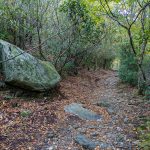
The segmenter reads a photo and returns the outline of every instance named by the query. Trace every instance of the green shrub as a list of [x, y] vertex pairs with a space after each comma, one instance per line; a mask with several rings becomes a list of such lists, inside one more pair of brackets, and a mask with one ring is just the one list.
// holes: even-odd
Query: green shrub
[[150, 86], [148, 86], [145, 91], [145, 98], [148, 100], [150, 100]]
[[[109, 46], [111, 45], [106, 43], [109, 41], [103, 41], [103, 44], [102, 44], [96, 48], [91, 51], [87, 52], [83, 60], [83, 63], [86, 67], [91, 68], [95, 70], [101, 68], [106, 69], [110, 69], [112, 66], [114, 60], [116, 56], [116, 53], [114, 52], [114, 48]], [[107, 47], [104, 46], [107, 45]]]
[[139, 86], [140, 90], [141, 90], [143, 95], [145, 95], [145, 98], [149, 100], [150, 98], [150, 56], [149, 55], [145, 55], [144, 57], [143, 64], [142, 66], [146, 77], [146, 84], [144, 81], [142, 77], [142, 75], [140, 75]]
[[123, 82], [128, 83], [135, 86], [136, 85], [138, 84], [138, 67], [136, 59], [134, 56], [134, 54], [129, 50], [129, 46], [124, 46], [121, 51], [120, 56], [120, 60], [119, 75], [120, 78]]
[[8, 100], [8, 101], [12, 99], [13, 99], [13, 97], [9, 95], [5, 95], [7, 96], [4, 96], [4, 100]]
[[29, 110], [24, 110], [20, 112], [21, 117], [29, 117], [31, 115], [31, 111]]
[[143, 122], [144, 123], [140, 125], [137, 129], [137, 130], [139, 134], [139, 141], [140, 141], [139, 145], [141, 149], [145, 150], [149, 150], [150, 146], [150, 118], [148, 117], [144, 118], [146, 117], [142, 118]]

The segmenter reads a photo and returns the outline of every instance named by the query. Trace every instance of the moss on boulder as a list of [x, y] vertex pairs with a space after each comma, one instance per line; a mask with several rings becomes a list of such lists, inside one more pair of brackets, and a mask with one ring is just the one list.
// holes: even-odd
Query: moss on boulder
[[[1, 58], [0, 62], [1, 61], [5, 61], [2, 63], [2, 70], [5, 78], [5, 82], [11, 84], [11, 85], [20, 87], [26, 89], [34, 91], [45, 91], [51, 88], [52, 88], [58, 84], [61, 78], [60, 76], [53, 65], [49, 62], [45, 61], [42, 61], [25, 52], [16, 46], [4, 41], [0, 40], [0, 44]], [[4, 60], [9, 60], [7, 61]]]

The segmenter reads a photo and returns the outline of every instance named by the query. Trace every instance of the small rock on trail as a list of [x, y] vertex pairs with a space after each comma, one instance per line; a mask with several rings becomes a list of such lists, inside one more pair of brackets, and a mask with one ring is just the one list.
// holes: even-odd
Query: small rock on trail
[[74, 103], [71, 104], [67, 106], [65, 106], [65, 111], [69, 113], [71, 113], [75, 115], [76, 115], [82, 119], [88, 120], [92, 120], [95, 121], [93, 120], [100, 121], [102, 120], [102, 116], [97, 114], [94, 112], [90, 110], [86, 109], [82, 107], [82, 104]]
[[101, 148], [102, 149], [110, 148], [112, 147], [108, 144], [100, 141], [94, 141], [81, 134], [78, 134], [74, 139], [76, 143], [77, 143], [82, 146], [82, 147], [86, 149], [93, 150], [97, 147]]

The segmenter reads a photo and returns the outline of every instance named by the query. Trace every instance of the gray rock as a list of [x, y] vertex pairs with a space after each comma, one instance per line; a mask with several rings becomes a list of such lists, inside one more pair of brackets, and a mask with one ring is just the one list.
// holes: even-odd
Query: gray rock
[[110, 115], [115, 114], [115, 112], [110, 106], [107, 110]]
[[83, 135], [79, 134], [75, 137], [74, 141], [75, 139], [75, 142], [82, 146], [84, 148], [92, 150], [97, 147], [95, 146], [98, 146], [97, 143], [94, 142], [89, 139]]
[[128, 123], [129, 121], [129, 120], [126, 116], [124, 119], [124, 123]]
[[100, 134], [97, 132], [92, 132], [91, 135], [92, 137], [96, 137]]
[[120, 132], [124, 131], [123, 130], [121, 127], [117, 127], [116, 130]]
[[42, 145], [44, 146], [40, 146], [35, 149], [36, 150], [56, 150], [57, 148], [57, 146], [53, 145]]
[[125, 138], [125, 135], [124, 135], [120, 133], [119, 135], [119, 132], [116, 136], [116, 141], [119, 142], [124, 142]]
[[84, 133], [86, 133], [86, 129], [84, 128], [79, 128], [78, 131], [83, 134]]
[[86, 126], [85, 127], [85, 128], [90, 129], [99, 129], [103, 127], [102, 125], [94, 126], [96, 125], [88, 125]]
[[99, 101], [95, 104], [98, 106], [103, 107], [109, 107], [111, 105], [106, 101]]
[[75, 124], [71, 127], [73, 127], [75, 129], [79, 128], [79, 125]]
[[56, 137], [56, 135], [53, 131], [49, 131], [47, 134], [47, 138], [51, 139], [55, 137]]
[[[0, 40], [0, 56], [2, 56], [0, 60], [1, 61], [3, 61], [2, 65], [3, 73], [5, 77], [5, 83], [8, 83], [14, 86], [17, 86], [26, 89], [34, 91], [44, 91], [49, 89], [55, 86], [60, 80], [61, 79], [60, 76], [54, 67], [50, 62], [44, 61], [37, 59], [28, 53], [25, 52], [19, 48], [7, 42]], [[7, 60], [9, 61], [4, 61]]]
[[50, 146], [49, 148], [48, 146], [46, 150], [54, 150], [56, 148], [54, 146]]
[[73, 103], [71, 104], [64, 107], [66, 108], [64, 108], [66, 112], [71, 113], [75, 115], [76, 115], [82, 119], [91, 120], [95, 120], [99, 121], [102, 120], [102, 116], [97, 114], [94, 112], [90, 110], [86, 109], [82, 107], [82, 104]]
[[78, 134], [74, 139], [76, 143], [77, 143], [82, 146], [82, 147], [86, 149], [93, 150], [98, 146], [102, 149], [110, 148], [110, 145], [106, 143], [97, 141], [93, 141], [85, 136], [81, 134]]
[[4, 81], [0, 81], [0, 89], [6, 88], [6, 85]]
[[103, 99], [105, 100], [101, 100], [95, 103], [95, 105], [100, 106], [98, 107], [103, 107], [107, 108], [107, 110], [110, 115], [115, 114], [115, 113], [114, 109], [108, 101], [107, 99]]

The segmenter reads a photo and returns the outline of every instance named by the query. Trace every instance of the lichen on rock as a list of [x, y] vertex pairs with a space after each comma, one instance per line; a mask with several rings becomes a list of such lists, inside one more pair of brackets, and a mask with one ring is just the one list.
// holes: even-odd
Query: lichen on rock
[[[53, 65], [49, 62], [45, 61], [42, 61], [25, 52], [19, 48], [9, 43], [2, 40], [0, 40], [0, 45], [1, 57], [0, 61], [4, 61], [3, 63], [2, 64], [2, 70], [5, 77], [5, 82], [14, 86], [17, 86], [26, 89], [34, 91], [44, 91], [49, 89], [52, 88], [58, 84], [61, 78], [60, 76]], [[7, 61], [4, 60], [9, 60]]]

